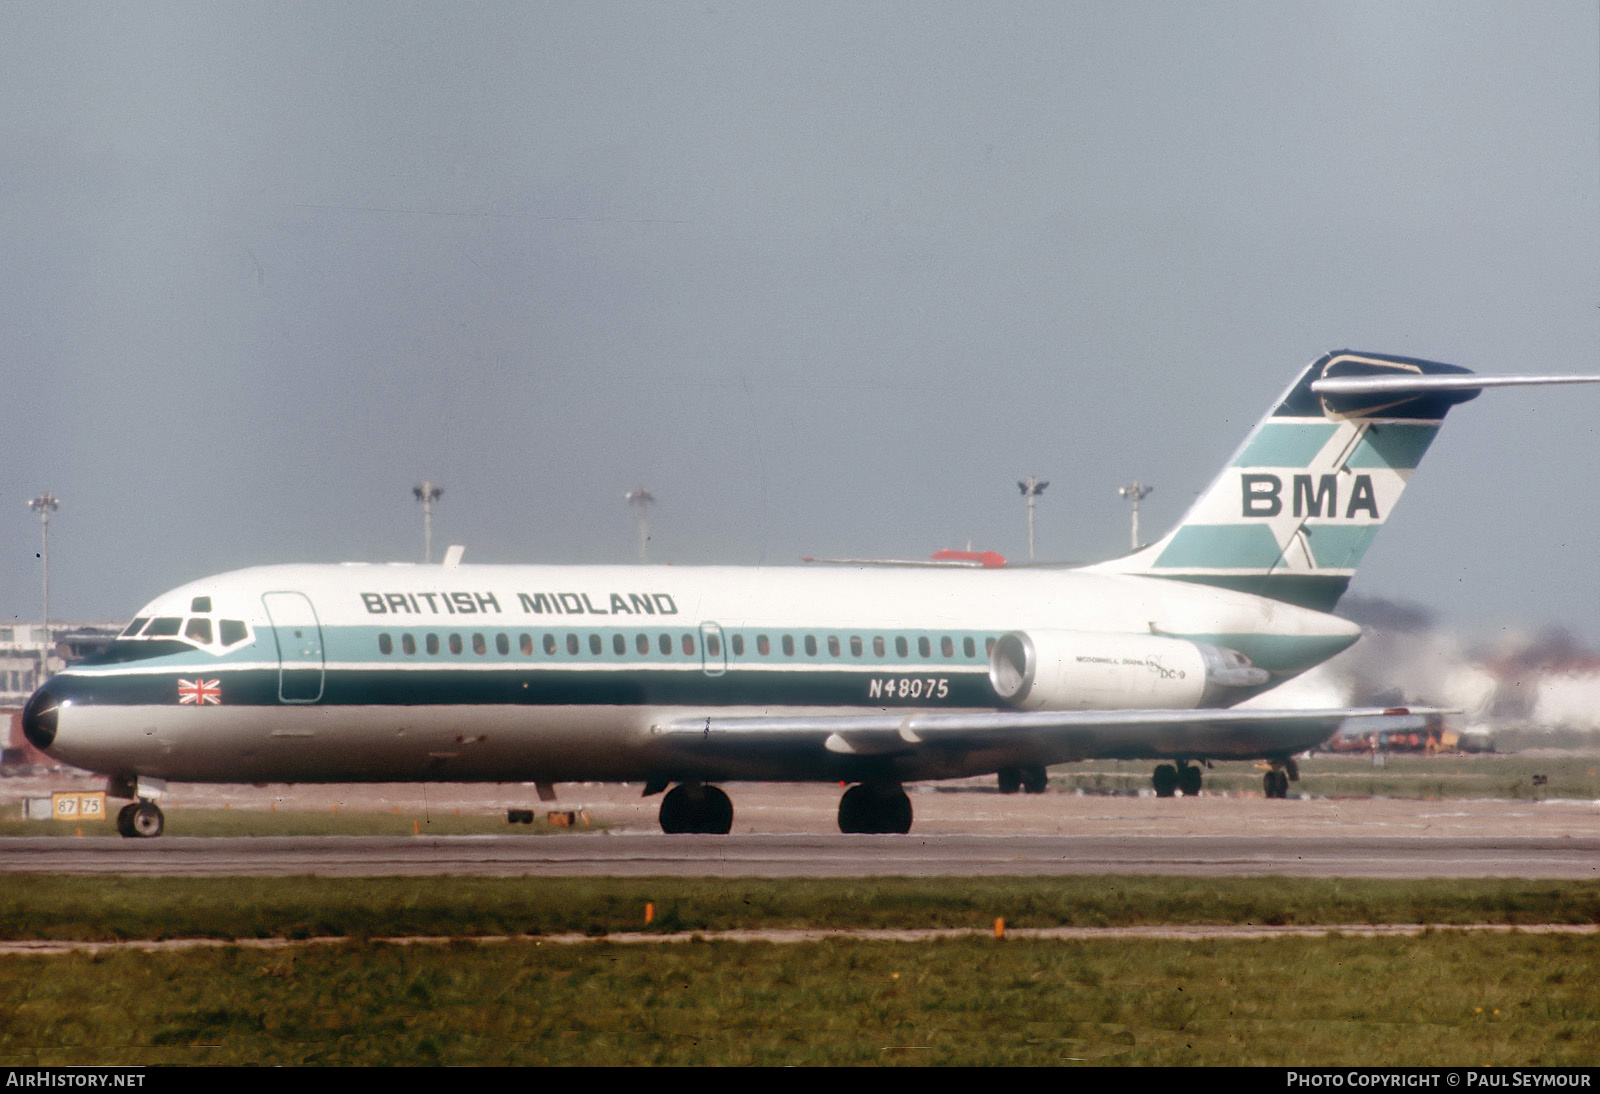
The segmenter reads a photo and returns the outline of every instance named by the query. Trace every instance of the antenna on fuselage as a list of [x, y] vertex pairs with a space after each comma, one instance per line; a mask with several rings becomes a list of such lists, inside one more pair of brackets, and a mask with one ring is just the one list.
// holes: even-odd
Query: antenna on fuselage
[[425, 552], [425, 563], [431, 563], [432, 521], [432, 504], [442, 496], [443, 489], [429, 481], [425, 481], [413, 488], [414, 497], [423, 504]]

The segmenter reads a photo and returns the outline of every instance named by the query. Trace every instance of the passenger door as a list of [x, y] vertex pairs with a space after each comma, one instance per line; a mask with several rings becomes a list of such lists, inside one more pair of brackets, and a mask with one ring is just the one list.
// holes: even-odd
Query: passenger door
[[300, 592], [282, 591], [265, 593], [262, 598], [273, 627], [280, 663], [279, 699], [286, 703], [314, 703], [320, 700], [324, 689], [325, 661], [319, 620], [310, 599]]

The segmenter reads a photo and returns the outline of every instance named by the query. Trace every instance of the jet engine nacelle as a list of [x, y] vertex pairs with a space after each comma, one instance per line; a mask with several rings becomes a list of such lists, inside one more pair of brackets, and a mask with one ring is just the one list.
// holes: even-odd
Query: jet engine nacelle
[[1004, 633], [996, 642], [990, 657], [990, 682], [1001, 699], [1014, 706], [1033, 710], [1194, 709], [1226, 705], [1238, 692], [1265, 684], [1270, 677], [1238, 651], [1171, 637], [1068, 631], [1036, 631]]

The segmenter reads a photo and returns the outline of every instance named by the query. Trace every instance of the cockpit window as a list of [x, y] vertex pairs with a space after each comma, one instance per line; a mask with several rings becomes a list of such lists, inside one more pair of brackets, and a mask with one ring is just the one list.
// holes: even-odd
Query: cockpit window
[[210, 644], [212, 640], [212, 625], [210, 619], [202, 617], [196, 617], [189, 619], [183, 636], [201, 644]]
[[177, 636], [180, 632], [182, 620], [178, 617], [159, 617], [152, 620], [144, 631], [142, 636], [147, 638]]
[[248, 635], [248, 631], [244, 622], [239, 620], [224, 619], [219, 621], [220, 642], [224, 646], [231, 646], [244, 640]]
[[209, 596], [201, 596], [192, 598], [190, 611], [196, 613], [208, 613], [212, 610], [211, 599]]
[[138, 617], [133, 620], [122, 633], [120, 637], [130, 637], [136, 635], [148, 623], [148, 617]]

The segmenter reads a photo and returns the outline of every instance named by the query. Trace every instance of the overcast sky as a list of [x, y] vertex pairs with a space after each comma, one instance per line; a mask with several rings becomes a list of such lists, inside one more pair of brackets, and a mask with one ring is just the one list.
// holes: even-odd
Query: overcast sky
[[[1027, 556], [1019, 477], [1051, 480], [1037, 512], [1040, 557], [1089, 561], [1120, 552], [1129, 531], [1118, 484], [1144, 479], [1149, 536], [1174, 522], [1296, 370], [1332, 347], [1388, 351], [1497, 371], [1600, 371], [1600, 25], [1595, 2], [1581, 3], [713, 3], [16, 3], [0, 8], [0, 383], [5, 410], [0, 609], [26, 621], [40, 612], [39, 526], [25, 500], [48, 489], [63, 503], [51, 527], [52, 615], [120, 620], [166, 587], [259, 562], [420, 559], [419, 480], [443, 483], [435, 542], [465, 544], [470, 562], [617, 562], [636, 553], [625, 490], [649, 487], [655, 561], [791, 564], [804, 555], [913, 557], [964, 544]], [[1357, 593], [1417, 600], [1472, 635], [1556, 623], [1600, 642], [1598, 389], [1495, 392], [1455, 412], [1352, 587]]]

